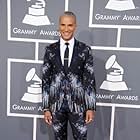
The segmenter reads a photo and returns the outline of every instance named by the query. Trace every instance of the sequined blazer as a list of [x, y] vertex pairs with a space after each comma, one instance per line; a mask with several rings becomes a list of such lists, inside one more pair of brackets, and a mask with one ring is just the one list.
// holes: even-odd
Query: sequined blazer
[[49, 110], [53, 112], [54, 112], [60, 109], [64, 98], [68, 99], [68, 103], [70, 111], [75, 112], [83, 112], [87, 110], [95, 110], [96, 108], [95, 91], [95, 81], [93, 64], [94, 64], [91, 48], [85, 44], [75, 39], [75, 41], [71, 63], [66, 73], [63, 65], [62, 64], [60, 54], [60, 43], [59, 41], [50, 45], [50, 46], [46, 47], [46, 51], [44, 57], [44, 62], [42, 68], [42, 82], [43, 104], [43, 110]]

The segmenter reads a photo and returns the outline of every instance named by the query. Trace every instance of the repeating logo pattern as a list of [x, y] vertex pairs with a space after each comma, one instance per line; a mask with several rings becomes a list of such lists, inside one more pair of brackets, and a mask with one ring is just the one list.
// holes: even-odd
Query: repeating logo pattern
[[[10, 59], [9, 57], [8, 62], [8, 80], [10, 81], [7, 88], [11, 90], [8, 90], [8, 95], [7, 110], [8, 115], [10, 116], [15, 113], [21, 116], [30, 116], [34, 117], [36, 115], [41, 115], [42, 113], [42, 87], [41, 89], [42, 82], [40, 76], [40, 68], [42, 64], [42, 61], [27, 60], [21, 59]], [[17, 75], [21, 75], [18, 78], [17, 80]]]
[[[121, 24], [122, 29], [123, 28], [126, 28], [127, 25], [127, 28], [134, 28], [133, 26], [137, 26], [135, 28], [140, 28], [140, 17], [138, 13], [140, 12], [140, 10], [138, 6], [137, 7], [137, 2], [135, 5], [133, 0], [108, 0], [107, 3], [107, 5], [104, 1], [98, 0], [90, 0], [90, 8], [89, 23], [89, 27], [95, 27], [101, 25], [100, 27], [113, 28], [119, 28]], [[96, 7], [95, 5], [96, 2]]]
[[[58, 39], [60, 35], [57, 29], [57, 24], [58, 20], [56, 19], [60, 14], [64, 10], [68, 9], [69, 0], [64, 0], [59, 7], [57, 5], [55, 11], [52, 3], [58, 4], [60, 5], [60, 2], [55, 0], [27, 0], [23, 1], [15, 0], [7, 0], [8, 7], [8, 40], [34, 42], [37, 44], [35, 50], [35, 60], [19, 59], [8, 59], [7, 82], [7, 115], [12, 116], [29, 117], [34, 118], [34, 127], [33, 129], [35, 135], [36, 131], [36, 118], [42, 118], [42, 111], [41, 104], [42, 100], [41, 81], [40, 69], [42, 62], [38, 60], [38, 50], [39, 46], [38, 42], [43, 42], [52, 43]], [[132, 93], [131, 84], [126, 78], [128, 74], [125, 64], [120, 60], [118, 55], [114, 54], [112, 55], [108, 55], [108, 59], [106, 59], [103, 67], [105, 72], [105, 78], [100, 77], [101, 82], [98, 87], [97, 98], [97, 106], [106, 106], [112, 107], [110, 135], [110, 140], [113, 140], [114, 129], [114, 125], [115, 107], [126, 107], [139, 108], [139, 97], [138, 93]], [[113, 51], [116, 49], [121, 51], [120, 40], [121, 42], [121, 29], [140, 29], [140, 17], [139, 13], [140, 11], [138, 3], [133, 0], [90, 0], [90, 4], [89, 21], [89, 28], [95, 27], [100, 28], [114, 28], [118, 29], [117, 38], [117, 44], [115, 49], [112, 47], [106, 48]], [[91, 47], [100, 51], [106, 50], [105, 46], [95, 46], [97, 48]], [[34, 135], [32, 140], [36, 140], [36, 136]], [[17, 4], [19, 9], [18, 13], [16, 8]], [[17, 75], [21, 75], [17, 81]], [[135, 49], [136, 52], [139, 49]]]
[[26, 82], [32, 82], [32, 81], [34, 82], [27, 87], [27, 92], [25, 92], [25, 93], [21, 100], [24, 101], [35, 103], [43, 102], [42, 101], [42, 90], [41, 86], [42, 82], [40, 78], [37, 76], [35, 68], [31, 68], [28, 72], [26, 76]]
[[102, 89], [108, 90], [111, 91], [117, 91], [128, 90], [128, 88], [125, 82], [124, 80], [123, 82], [123, 79], [124, 69], [120, 66], [116, 60], [116, 55], [111, 55], [113, 56], [110, 56], [106, 63], [105, 68], [105, 69], [109, 71], [107, 74], [105, 82], [104, 80], [102, 84], [100, 87]]
[[[36, 0], [38, 1], [34, 3], [36, 4], [30, 6], [29, 8], [28, 6], [28, 14], [26, 14], [22, 22], [26, 24], [37, 26], [45, 25], [49, 25], [51, 24], [47, 15], [45, 15], [45, 12], [46, 4], [44, 0]], [[32, 0], [27, 0], [30, 1]]]
[[134, 4], [133, 0], [109, 0], [109, 1], [106, 6], [106, 7], [104, 8], [118, 11], [122, 11], [136, 9]]
[[[12, 40], [29, 41], [35, 42], [38, 40], [39, 42], [43, 42], [52, 43], [59, 39], [60, 34], [57, 27], [58, 27], [58, 18], [55, 17], [57, 17], [68, 7], [66, 1], [65, 3], [66, 0], [63, 1], [60, 6], [55, 8], [55, 9], [57, 12], [54, 11], [53, 6], [53, 2], [55, 5], [59, 4], [59, 1], [51, 0], [26, 0], [22, 1], [14, 0], [7, 0], [9, 5], [8, 8], [8, 29], [9, 27], [8, 34], [8, 40]], [[19, 10], [17, 13], [17, 4]]]

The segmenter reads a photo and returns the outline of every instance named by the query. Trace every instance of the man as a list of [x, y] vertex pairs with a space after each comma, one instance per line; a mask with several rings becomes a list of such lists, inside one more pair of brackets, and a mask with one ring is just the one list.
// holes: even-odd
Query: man
[[87, 128], [86, 124], [90, 123], [94, 118], [96, 106], [95, 99], [95, 83], [93, 65], [93, 59], [90, 47], [74, 38], [74, 33], [76, 29], [76, 17], [74, 13], [68, 11], [59, 17], [59, 29], [61, 36], [59, 41], [50, 45], [46, 50], [44, 58], [44, 62], [42, 70], [43, 74], [42, 82], [43, 96], [43, 100], [44, 118], [47, 124], [52, 125], [54, 130], [56, 140], [67, 140], [67, 122], [69, 121], [72, 129], [74, 140], [87, 140]]

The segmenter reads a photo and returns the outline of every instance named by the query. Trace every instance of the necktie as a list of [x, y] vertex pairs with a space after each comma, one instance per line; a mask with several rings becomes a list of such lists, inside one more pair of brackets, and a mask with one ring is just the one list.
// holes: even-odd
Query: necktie
[[64, 67], [67, 72], [68, 66], [69, 54], [69, 48], [68, 47], [69, 43], [66, 42], [65, 45], [66, 45], [66, 49], [64, 55]]

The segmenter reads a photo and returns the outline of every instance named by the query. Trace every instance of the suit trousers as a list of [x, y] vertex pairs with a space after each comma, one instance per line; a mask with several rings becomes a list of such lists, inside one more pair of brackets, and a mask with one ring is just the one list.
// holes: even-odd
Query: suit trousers
[[52, 125], [54, 130], [55, 140], [67, 140], [67, 130], [68, 120], [70, 124], [70, 126], [71, 126], [74, 139], [75, 140], [86, 140], [87, 138], [87, 127], [85, 121], [85, 113], [81, 112], [81, 113], [70, 112], [68, 105], [68, 103], [66, 99], [64, 99], [61, 109], [59, 111], [52, 113], [53, 119], [53, 125]]

